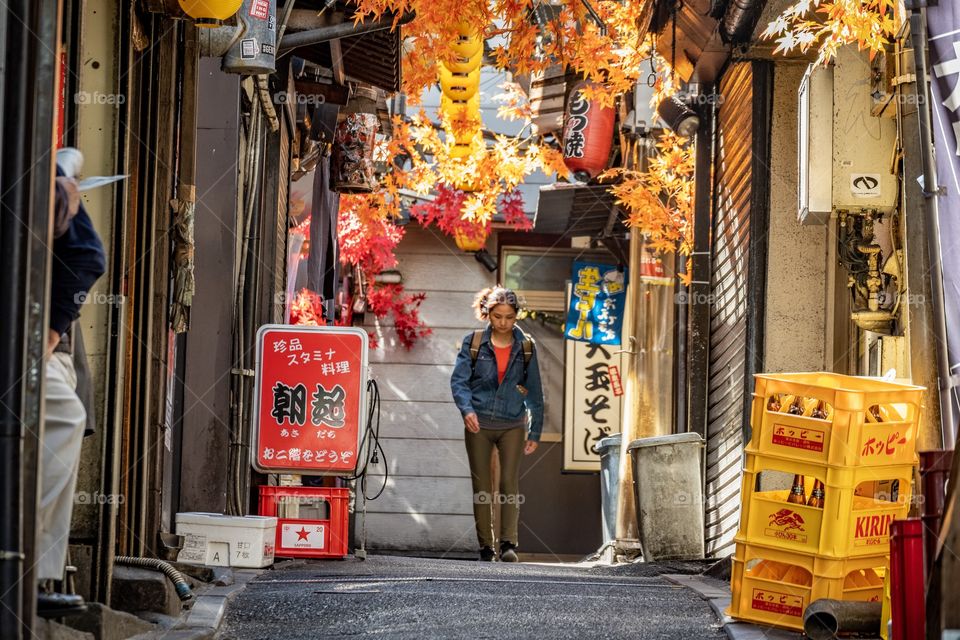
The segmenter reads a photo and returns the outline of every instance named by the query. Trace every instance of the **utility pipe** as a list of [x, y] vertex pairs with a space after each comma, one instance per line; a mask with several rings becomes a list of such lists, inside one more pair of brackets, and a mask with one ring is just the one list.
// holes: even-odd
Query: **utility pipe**
[[810, 604], [804, 612], [804, 633], [812, 640], [828, 640], [834, 638], [839, 634], [866, 633], [878, 635], [881, 624], [882, 603], [874, 602], [841, 601], [830, 599], [819, 599]]
[[308, 31], [286, 34], [279, 43], [278, 52], [281, 55], [297, 47], [306, 46], [327, 42], [331, 40], [391, 29], [395, 26], [400, 26], [410, 22], [415, 16], [415, 12], [407, 12], [398, 18], [391, 15], [385, 16], [377, 20], [355, 24], [351, 21]]
[[159, 559], [125, 556], [115, 556], [115, 564], [141, 568], [157, 570], [165, 574], [173, 583], [177, 594], [181, 601], [187, 601], [194, 597], [189, 585], [184, 578], [182, 574], [178, 571], [170, 564]]
[[924, 222], [928, 251], [934, 326], [939, 384], [939, 396], [943, 449], [954, 449], [956, 442], [956, 431], [957, 425], [955, 421], [944, 309], [944, 298], [940, 252], [940, 229], [937, 196], [939, 191], [931, 134], [930, 94], [928, 82], [929, 64], [927, 52], [926, 13], [924, 9], [911, 8], [910, 27], [914, 53], [918, 102], [918, 112], [923, 172], [923, 187], [925, 211]]
[[750, 39], [751, 32], [757, 18], [765, 3], [758, 0], [733, 0], [728, 6], [722, 19], [722, 35], [727, 42], [738, 42]]

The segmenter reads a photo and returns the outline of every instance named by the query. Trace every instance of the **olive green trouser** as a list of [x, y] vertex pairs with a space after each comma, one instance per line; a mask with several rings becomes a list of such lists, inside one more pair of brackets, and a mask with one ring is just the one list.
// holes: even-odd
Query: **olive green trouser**
[[[516, 545], [518, 541], [519, 501], [519, 469], [526, 438], [526, 429], [522, 427], [502, 430], [481, 428], [478, 434], [465, 430], [465, 443], [471, 471], [473, 492], [473, 507], [479, 546], [495, 548], [495, 538], [493, 530], [494, 499], [501, 504], [500, 541], [508, 541]], [[494, 445], [498, 450], [500, 465], [499, 496], [494, 496], [491, 473], [491, 459]]]

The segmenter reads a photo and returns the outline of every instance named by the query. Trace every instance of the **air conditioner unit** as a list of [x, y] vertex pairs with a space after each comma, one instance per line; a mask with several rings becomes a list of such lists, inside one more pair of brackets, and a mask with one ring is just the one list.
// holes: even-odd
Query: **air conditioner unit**
[[833, 211], [890, 213], [894, 209], [897, 199], [897, 178], [891, 171], [896, 141], [896, 122], [892, 119], [872, 116], [871, 71], [866, 54], [858, 52], [854, 46], [845, 46], [838, 51], [833, 67], [809, 66], [802, 80], [798, 95], [798, 220], [803, 224], [825, 224]]

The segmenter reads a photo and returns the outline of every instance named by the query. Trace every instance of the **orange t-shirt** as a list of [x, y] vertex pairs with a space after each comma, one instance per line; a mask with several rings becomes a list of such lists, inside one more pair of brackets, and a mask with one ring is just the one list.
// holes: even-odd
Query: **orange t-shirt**
[[494, 350], [497, 364], [498, 380], [498, 385], [503, 380], [509, 363], [510, 355], [512, 351], [512, 344], [504, 347], [498, 347], [491, 344]]

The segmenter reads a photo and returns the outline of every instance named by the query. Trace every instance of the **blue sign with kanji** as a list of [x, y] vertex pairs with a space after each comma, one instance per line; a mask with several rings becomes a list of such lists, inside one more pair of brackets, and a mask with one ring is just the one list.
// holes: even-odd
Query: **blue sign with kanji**
[[622, 322], [625, 309], [626, 288], [628, 281], [626, 270], [617, 266], [597, 263], [577, 261], [573, 263], [572, 282], [572, 293], [565, 328], [565, 339], [601, 344], [620, 345]]

